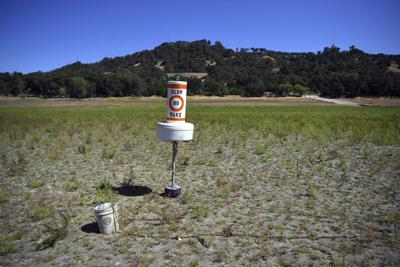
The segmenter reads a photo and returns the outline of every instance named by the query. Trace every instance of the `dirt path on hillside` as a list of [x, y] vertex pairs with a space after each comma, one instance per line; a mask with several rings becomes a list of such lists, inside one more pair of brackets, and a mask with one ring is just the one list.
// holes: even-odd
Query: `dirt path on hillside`
[[337, 99], [326, 98], [317, 96], [318, 95], [307, 95], [303, 97], [307, 98], [322, 101], [330, 103], [333, 103], [338, 105], [353, 106], [365, 106], [365, 104], [362, 104], [349, 101]]

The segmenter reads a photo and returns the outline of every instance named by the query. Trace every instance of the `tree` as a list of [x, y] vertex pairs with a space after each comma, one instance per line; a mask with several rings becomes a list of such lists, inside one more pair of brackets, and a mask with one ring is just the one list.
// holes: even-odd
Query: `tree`
[[82, 77], [72, 77], [67, 80], [67, 92], [69, 96], [78, 98], [82, 98], [91, 96], [94, 91], [95, 87], [94, 84], [88, 81]]
[[282, 83], [284, 84], [279, 84], [278, 87], [278, 94], [281, 95], [286, 96], [291, 92], [293, 91], [293, 85], [289, 83]]
[[25, 82], [23, 76], [23, 75], [24, 74], [15, 72], [12, 74], [12, 78], [11, 83], [12, 84], [11, 89], [11, 93], [15, 96], [21, 95], [25, 89]]
[[12, 84], [11, 80], [11, 76], [8, 72], [6, 73], [0, 73], [0, 94], [2, 95], [6, 95], [10, 94], [10, 88]]
[[292, 89], [292, 93], [293, 91], [296, 95], [301, 96], [310, 92], [311, 91], [309, 87], [304, 86], [300, 84], [295, 84], [293, 88]]
[[188, 94], [191, 95], [199, 95], [203, 94], [203, 84], [201, 80], [197, 78], [193, 77], [188, 79], [188, 87], [189, 89]]
[[218, 96], [224, 96], [226, 93], [226, 86], [220, 82], [217, 81], [211, 78], [208, 78], [204, 83], [204, 93], [209, 96], [215, 95]]
[[248, 84], [245, 88], [245, 95], [243, 96], [261, 96], [264, 94], [265, 90], [264, 86], [261, 80], [257, 79], [255, 79], [248, 83]]

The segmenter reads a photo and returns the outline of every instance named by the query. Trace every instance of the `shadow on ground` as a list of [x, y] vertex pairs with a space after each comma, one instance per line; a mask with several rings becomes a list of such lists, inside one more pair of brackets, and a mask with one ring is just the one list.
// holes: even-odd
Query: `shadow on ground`
[[137, 196], [141, 196], [149, 194], [152, 192], [152, 189], [146, 186], [142, 186], [134, 185], [135, 186], [127, 185], [122, 185], [122, 186], [114, 188], [115, 192], [121, 195], [128, 196], [133, 196], [133, 197]]
[[86, 224], [81, 227], [81, 230], [86, 233], [94, 233], [98, 234], [100, 233], [97, 222], [94, 222]]

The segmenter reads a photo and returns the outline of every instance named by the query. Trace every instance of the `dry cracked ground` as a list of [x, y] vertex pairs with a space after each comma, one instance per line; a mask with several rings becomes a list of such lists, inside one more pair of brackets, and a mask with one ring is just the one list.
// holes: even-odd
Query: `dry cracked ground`
[[[89, 133], [83, 129], [79, 132], [67, 131], [54, 137], [51, 129], [42, 136], [29, 133], [0, 139], [1, 151], [0, 180], [1, 186], [0, 205], [1, 251], [0, 266], [262, 266], [398, 266], [400, 262], [400, 174], [400, 145], [382, 146], [370, 143], [295, 137], [281, 138], [271, 136], [261, 137], [251, 131], [246, 135], [236, 135], [228, 131], [215, 137], [210, 129], [199, 127], [192, 142], [179, 144], [177, 178], [183, 189], [182, 196], [175, 199], [165, 198], [162, 193], [170, 178], [171, 144], [159, 142], [153, 132], [140, 135], [128, 129], [110, 129], [109, 135]], [[117, 201], [120, 211], [121, 233], [107, 236], [99, 234], [94, 219], [94, 208], [100, 201]]]

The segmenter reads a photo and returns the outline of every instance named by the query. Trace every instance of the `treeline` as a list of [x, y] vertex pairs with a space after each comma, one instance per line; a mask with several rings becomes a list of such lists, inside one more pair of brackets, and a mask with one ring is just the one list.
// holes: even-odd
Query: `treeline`
[[311, 92], [333, 97], [378, 96], [400, 96], [400, 82], [399, 55], [368, 54], [353, 46], [344, 51], [334, 45], [316, 53], [292, 53], [271, 51], [263, 48], [255, 48], [227, 49], [218, 41], [213, 44], [206, 40], [189, 42], [164, 43], [152, 50], [147, 50], [123, 57], [105, 58], [101, 61], [93, 64], [84, 64], [77, 62], [49, 72], [38, 72], [26, 74], [16, 73], [0, 73], [0, 95], [30, 95], [46, 97], [68, 97], [81, 98], [99, 96], [138, 96], [165, 95], [166, 89], [167, 73], [207, 73], [206, 77], [198, 78], [185, 76], [179, 77], [189, 82], [190, 94], [203, 95], [216, 95], [220, 96], [232, 94], [247, 96], [276, 95], [280, 96], [291, 95], [300, 95]]

